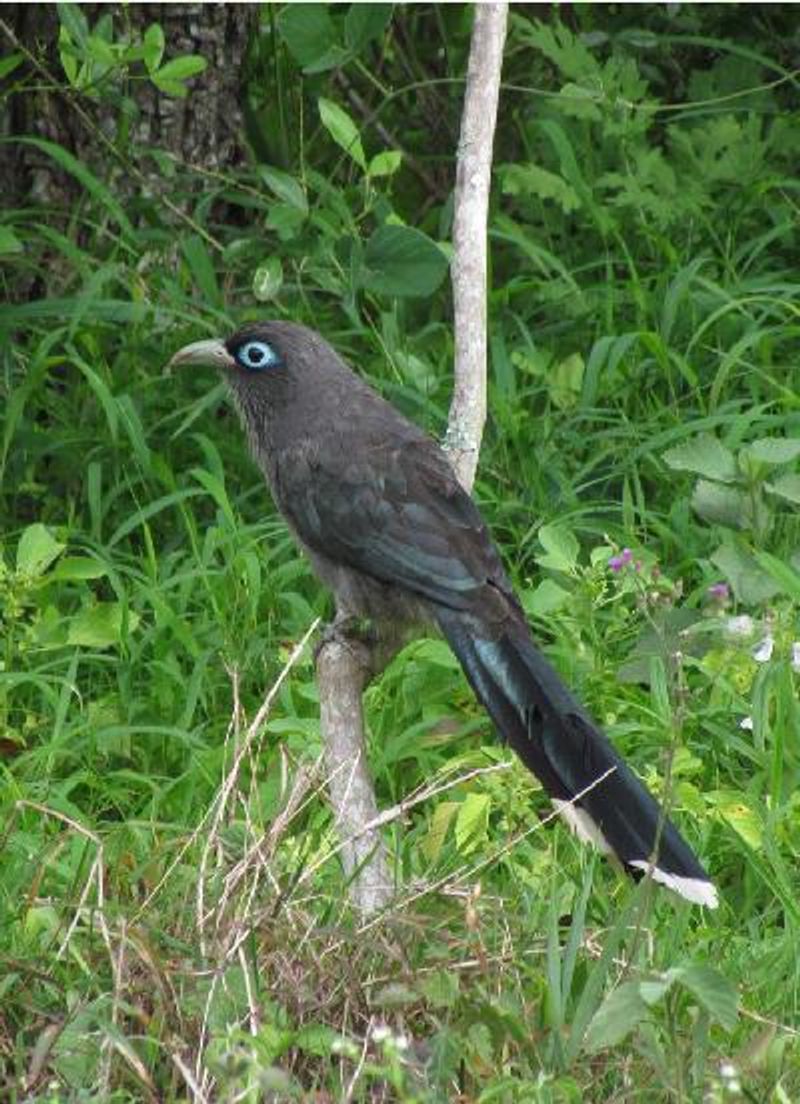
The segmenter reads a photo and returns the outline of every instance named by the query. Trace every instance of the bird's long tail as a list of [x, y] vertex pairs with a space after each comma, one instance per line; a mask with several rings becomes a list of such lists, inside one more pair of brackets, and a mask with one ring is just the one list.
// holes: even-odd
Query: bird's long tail
[[693, 902], [716, 908], [717, 891], [696, 857], [646, 788], [567, 689], [558, 675], [536, 648], [524, 620], [512, 616], [508, 629], [497, 640], [486, 639], [469, 614], [439, 607], [436, 614], [439, 624], [473, 687], [500, 732], [532, 772], [539, 778], [554, 804], [578, 835], [607, 852], [613, 852], [635, 878], [651, 869], [653, 878]]

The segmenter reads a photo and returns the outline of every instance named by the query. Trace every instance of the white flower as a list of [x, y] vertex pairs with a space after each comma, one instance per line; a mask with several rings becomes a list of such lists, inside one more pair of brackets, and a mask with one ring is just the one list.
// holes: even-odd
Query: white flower
[[753, 730], [753, 722], [752, 717], [746, 715], [741, 721], [739, 725], [740, 729], [751, 731]]
[[771, 634], [768, 634], [753, 648], [752, 653], [753, 659], [759, 663], [764, 663], [770, 661], [774, 647], [774, 639]]
[[733, 617], [727, 619], [726, 626], [728, 633], [734, 636], [746, 637], [751, 635], [754, 630], [754, 623], [752, 618], [747, 614]]

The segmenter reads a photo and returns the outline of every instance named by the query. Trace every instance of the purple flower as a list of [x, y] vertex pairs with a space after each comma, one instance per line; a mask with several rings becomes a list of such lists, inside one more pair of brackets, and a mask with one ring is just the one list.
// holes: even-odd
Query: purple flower
[[708, 587], [708, 594], [714, 599], [720, 601], [727, 601], [730, 597], [730, 590], [728, 586], [725, 582], [719, 582]]
[[608, 566], [612, 571], [617, 572], [621, 571], [624, 567], [631, 563], [633, 554], [630, 548], [623, 548], [620, 554], [611, 557], [608, 562]]

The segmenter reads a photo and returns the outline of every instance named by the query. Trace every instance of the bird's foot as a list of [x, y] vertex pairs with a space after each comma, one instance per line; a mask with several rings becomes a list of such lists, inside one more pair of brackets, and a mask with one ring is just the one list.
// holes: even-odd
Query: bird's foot
[[326, 645], [334, 643], [346, 646], [358, 645], [372, 647], [378, 643], [379, 635], [375, 623], [368, 618], [350, 614], [336, 616], [332, 622], [324, 626], [322, 630], [314, 652], [315, 660]]

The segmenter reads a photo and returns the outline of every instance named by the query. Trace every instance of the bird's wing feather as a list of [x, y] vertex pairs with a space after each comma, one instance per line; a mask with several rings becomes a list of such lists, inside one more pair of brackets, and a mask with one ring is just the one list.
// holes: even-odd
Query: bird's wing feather
[[409, 442], [374, 442], [351, 457], [326, 449], [295, 456], [293, 463], [282, 465], [281, 490], [282, 503], [300, 537], [311, 549], [352, 568], [453, 609], [470, 609], [488, 582], [511, 598], [511, 590], [496, 550], [476, 506], [457, 481], [443, 453], [433, 441], [426, 438]]

